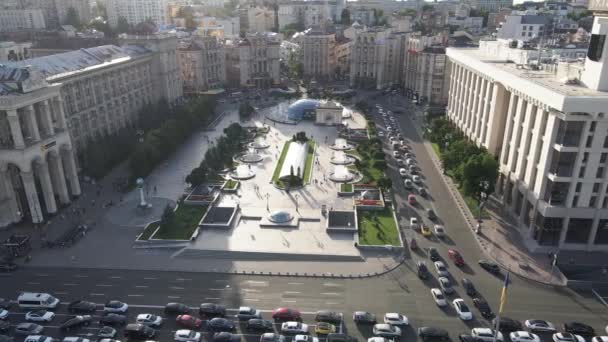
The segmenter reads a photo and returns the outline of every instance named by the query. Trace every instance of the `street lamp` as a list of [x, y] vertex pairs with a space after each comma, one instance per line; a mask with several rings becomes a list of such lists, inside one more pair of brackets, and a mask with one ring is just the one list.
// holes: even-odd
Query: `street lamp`
[[296, 212], [299, 212], [298, 201], [298, 199], [299, 197], [297, 193], [295, 196]]
[[484, 207], [487, 200], [488, 195], [487, 192], [489, 188], [489, 182], [487, 181], [481, 181], [479, 184], [481, 189], [478, 208], [478, 224], [477, 228], [479, 234], [480, 226], [481, 228], [482, 216], [482, 212]]
[[269, 211], [269, 193], [267, 192], [265, 196], [266, 196], [267, 202], [267, 211]]

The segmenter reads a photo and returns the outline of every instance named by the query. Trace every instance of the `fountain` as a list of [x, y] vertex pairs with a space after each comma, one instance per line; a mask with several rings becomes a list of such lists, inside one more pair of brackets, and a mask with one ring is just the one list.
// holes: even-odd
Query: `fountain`
[[355, 162], [355, 158], [352, 157], [348, 155], [344, 152], [343, 151], [333, 152], [330, 162], [333, 164], [338, 165], [347, 165], [351, 164]]
[[281, 210], [277, 210], [269, 214], [267, 218], [270, 222], [277, 223], [285, 223], [291, 221], [294, 217], [290, 212]]
[[332, 181], [337, 182], [349, 182], [353, 180], [355, 176], [353, 174], [346, 166], [342, 165], [336, 165], [334, 168], [333, 172], [330, 173], [329, 177]]
[[254, 147], [249, 147], [247, 152], [241, 154], [236, 157], [236, 160], [240, 162], [247, 163], [257, 163], [263, 160], [263, 156], [260, 155]]
[[248, 144], [249, 149], [250, 148], [256, 149], [265, 149], [269, 147], [271, 145], [267, 142], [266, 141], [265, 136], [263, 137], [258, 137], [252, 142]]
[[348, 143], [345, 139], [341, 138], [336, 138], [334, 144], [330, 146], [331, 149], [340, 151], [349, 150], [354, 148], [354, 146]]
[[237, 166], [236, 169], [229, 174], [231, 178], [239, 180], [244, 180], [253, 178], [255, 176], [255, 172], [252, 170], [250, 165], [246, 165], [242, 164]]

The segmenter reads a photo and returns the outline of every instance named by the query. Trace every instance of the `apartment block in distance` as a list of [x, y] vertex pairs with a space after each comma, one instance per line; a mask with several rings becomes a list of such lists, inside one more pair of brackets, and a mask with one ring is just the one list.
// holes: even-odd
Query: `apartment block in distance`
[[108, 20], [108, 24], [112, 27], [117, 27], [119, 18], [123, 17], [131, 25], [136, 25], [149, 19], [158, 26], [170, 23], [169, 9], [168, 0], [107, 0], [106, 5]]
[[209, 36], [207, 37], [195, 37], [190, 40], [181, 42], [177, 51], [177, 54], [181, 77], [185, 93], [190, 94], [194, 94], [223, 87], [226, 82], [226, 58], [224, 48], [215, 36]]

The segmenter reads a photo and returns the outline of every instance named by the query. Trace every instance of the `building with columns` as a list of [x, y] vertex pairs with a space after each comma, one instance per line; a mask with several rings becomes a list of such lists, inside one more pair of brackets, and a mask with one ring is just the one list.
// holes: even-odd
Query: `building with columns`
[[0, 227], [19, 222], [25, 218], [35, 223], [43, 222], [46, 215], [56, 213], [59, 205], [67, 205], [73, 196], [78, 196], [81, 192], [73, 149], [70, 137], [62, 99], [60, 92], [61, 84], [49, 84], [40, 71], [34, 67], [20, 67], [0, 66]]
[[498, 159], [500, 167], [500, 174], [495, 194], [518, 224], [518, 228], [529, 249], [536, 251], [553, 251], [557, 249], [580, 250], [608, 250], [608, 68], [608, 46], [603, 43], [608, 30], [605, 18], [596, 16], [592, 33], [599, 38], [591, 42], [585, 63], [569, 62], [542, 65], [541, 69], [535, 64], [517, 64], [503, 57], [478, 49], [447, 48], [447, 53], [451, 67], [447, 115], [473, 142], [484, 147]]

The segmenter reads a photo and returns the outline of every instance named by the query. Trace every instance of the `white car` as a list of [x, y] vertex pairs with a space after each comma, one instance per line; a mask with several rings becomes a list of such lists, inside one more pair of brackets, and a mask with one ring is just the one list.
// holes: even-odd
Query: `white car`
[[435, 302], [438, 306], [443, 307], [447, 305], [447, 301], [446, 301], [445, 297], [440, 289], [436, 288], [431, 288], [431, 291], [430, 289], [433, 298]]
[[525, 331], [517, 331], [509, 334], [509, 336], [511, 340], [511, 342], [539, 342], [541, 341], [538, 335]]
[[293, 342], [319, 342], [319, 338], [308, 335], [296, 335], [293, 340]]
[[596, 336], [591, 339], [591, 342], [608, 342], [608, 336]]
[[434, 225], [434, 232], [435, 236], [439, 237], [440, 238], [445, 236], [445, 227], [442, 225]]
[[24, 340], [24, 342], [53, 342], [53, 338], [48, 336], [40, 335], [28, 335]]
[[393, 157], [398, 158], [400, 155], [401, 154], [397, 151], [393, 151]]
[[30, 311], [25, 314], [25, 319], [26, 321], [37, 322], [48, 322], [52, 321], [55, 316], [55, 313], [51, 311], [42, 310], [39, 310], [35, 311]]
[[378, 137], [384, 137], [385, 135], [383, 131], [378, 131], [377, 133]]
[[413, 165], [415, 164], [415, 160], [412, 158], [407, 158], [406, 160], [406, 164], [409, 165]]
[[136, 323], [142, 324], [153, 327], [158, 327], [161, 325], [163, 320], [160, 316], [152, 314], [138, 314], [136, 318]]
[[201, 339], [201, 333], [193, 330], [183, 329], [181, 329], [176, 331], [174, 336], [174, 340], [180, 342], [199, 342]]
[[[494, 341], [494, 334], [496, 333], [495, 330], [488, 328], [473, 328], [471, 331], [471, 335], [482, 341], [486, 342], [490, 342]], [[496, 336], [496, 340], [499, 341], [503, 341], [503, 336], [501, 332], [499, 331]]]
[[73, 336], [75, 337], [67, 337], [63, 338], [62, 342], [91, 342], [90, 340], [82, 337], [77, 337]]
[[102, 338], [104, 339], [101, 339], [97, 342], [121, 342], [120, 340], [107, 338]]
[[9, 311], [4, 309], [0, 308], [0, 319], [6, 319], [9, 315]]
[[472, 313], [462, 298], [456, 298], [452, 303], [457, 314], [460, 319], [465, 321], [470, 320], [474, 317]]
[[410, 220], [410, 228], [414, 230], [418, 229], [418, 219], [415, 217], [411, 217]]
[[409, 321], [407, 317], [401, 314], [397, 313], [386, 313], [384, 317], [384, 323], [392, 325], [408, 325]]
[[421, 183], [421, 177], [417, 175], [413, 175], [412, 177], [412, 181], [417, 184]]
[[409, 179], [405, 179], [404, 182], [404, 187], [407, 189], [411, 189], [413, 186], [413, 184], [411, 180]]
[[383, 337], [372, 337], [367, 339], [367, 342], [391, 342], [394, 341]]
[[526, 328], [527, 329], [533, 332], [541, 331], [550, 332], [556, 331], [554, 324], [550, 322], [543, 320], [531, 319], [525, 321], [524, 324]]
[[112, 300], [107, 302], [106, 302], [104, 306], [104, 312], [119, 313], [124, 313], [128, 311], [128, 304], [117, 300]]
[[442, 261], [437, 261], [433, 263], [437, 272], [438, 276], [445, 277], [449, 277], [449, 273], [445, 265]]
[[401, 336], [401, 329], [398, 327], [393, 325], [387, 324], [375, 324], [373, 328], [373, 335], [388, 338], [396, 338]]
[[400, 168], [399, 171], [400, 176], [405, 177], [408, 175], [407, 170], [404, 168]]
[[307, 334], [308, 332], [308, 325], [303, 323], [292, 321], [288, 321], [290, 322], [284, 322], [281, 326], [281, 332], [285, 334]]
[[574, 334], [568, 333], [556, 333], [554, 334], [553, 334], [552, 338], [554, 342], [585, 342], [585, 340], [582, 336]]

